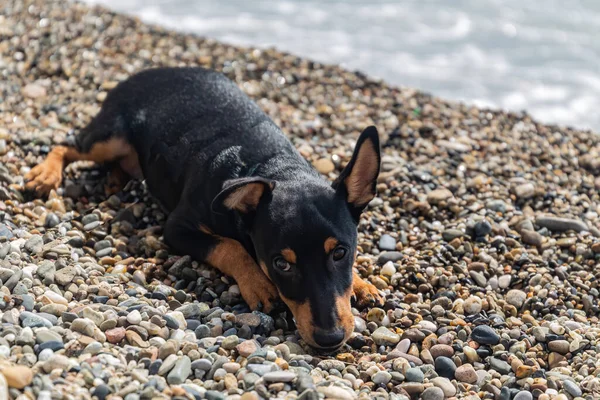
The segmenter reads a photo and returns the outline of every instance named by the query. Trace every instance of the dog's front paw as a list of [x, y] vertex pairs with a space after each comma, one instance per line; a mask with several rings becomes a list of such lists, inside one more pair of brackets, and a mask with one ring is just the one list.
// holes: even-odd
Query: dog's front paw
[[264, 279], [255, 280], [242, 283], [238, 280], [238, 284], [242, 297], [252, 310], [256, 310], [267, 313], [271, 312], [280, 302], [279, 294], [276, 288], [270, 280], [265, 275]]
[[62, 179], [62, 164], [53, 160], [47, 159], [47, 160], [31, 169], [24, 178], [28, 181], [25, 185], [26, 189], [34, 191], [39, 195], [47, 195], [52, 189], [56, 190], [60, 186]]
[[384, 302], [384, 297], [380, 293], [378, 289], [372, 284], [362, 279], [358, 274], [354, 274], [353, 285], [353, 297], [357, 308], [363, 308], [379, 306], [383, 306]]

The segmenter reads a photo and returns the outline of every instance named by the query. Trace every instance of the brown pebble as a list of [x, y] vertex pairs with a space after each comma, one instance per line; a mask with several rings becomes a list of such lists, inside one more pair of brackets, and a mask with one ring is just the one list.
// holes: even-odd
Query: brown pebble
[[18, 365], [5, 368], [0, 371], [4, 376], [7, 382], [9, 387], [17, 389], [22, 389], [27, 386], [30, 385], [33, 379], [33, 372], [29, 367]]

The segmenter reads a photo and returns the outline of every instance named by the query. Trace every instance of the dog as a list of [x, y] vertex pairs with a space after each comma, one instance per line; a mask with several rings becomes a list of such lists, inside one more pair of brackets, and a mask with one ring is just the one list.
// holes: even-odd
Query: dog
[[351, 159], [332, 185], [320, 175], [298, 151], [271, 119], [232, 81], [219, 72], [198, 67], [152, 68], [138, 73], [119, 84], [109, 92], [98, 114], [76, 136], [73, 143], [54, 147], [43, 162], [26, 174], [26, 188], [43, 195], [60, 186], [63, 169], [71, 162], [84, 160], [113, 165], [109, 181], [117, 191], [131, 178], [145, 180], [149, 192], [169, 213], [163, 232], [164, 241], [173, 250], [207, 264], [234, 278], [239, 286], [241, 295], [250, 308], [269, 312], [280, 298], [290, 309], [301, 337], [314, 348], [329, 351], [338, 350], [354, 330], [354, 320], [351, 310], [351, 297], [364, 306], [382, 304], [382, 298], [377, 289], [353, 271], [357, 248], [357, 225], [364, 209], [375, 196], [381, 160], [378, 132], [375, 127], [367, 127], [359, 137]]

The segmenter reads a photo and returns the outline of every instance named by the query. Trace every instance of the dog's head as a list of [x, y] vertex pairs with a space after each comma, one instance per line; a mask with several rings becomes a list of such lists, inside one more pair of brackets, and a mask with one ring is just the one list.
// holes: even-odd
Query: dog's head
[[336, 350], [347, 340], [353, 330], [354, 324], [350, 303], [352, 292], [352, 269], [355, 259], [357, 243], [357, 225], [363, 210], [376, 194], [376, 183], [380, 168], [380, 150], [377, 129], [369, 126], [359, 137], [352, 158], [332, 186], [324, 179], [300, 179], [296, 181], [271, 181], [258, 177], [242, 178], [230, 183], [215, 199], [218, 204], [241, 213], [248, 225], [248, 232], [254, 245], [257, 259], [264, 272], [277, 287], [282, 299], [292, 311], [297, 327], [304, 340], [314, 347], [326, 350]]

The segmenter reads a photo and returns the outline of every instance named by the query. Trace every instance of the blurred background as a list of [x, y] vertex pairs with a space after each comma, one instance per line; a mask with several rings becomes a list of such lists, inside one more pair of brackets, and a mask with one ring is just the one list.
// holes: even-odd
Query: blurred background
[[101, 4], [114, 10], [138, 16], [144, 21], [238, 45], [262, 47], [272, 47], [323, 62], [339, 64], [351, 70], [358, 70], [396, 85], [413, 87], [443, 98], [479, 105], [516, 111], [525, 110], [540, 121], [600, 131], [600, 0], [592, 0], [279, 0], [259, 1], [237, 0], [83, 0], [90, 4]]

